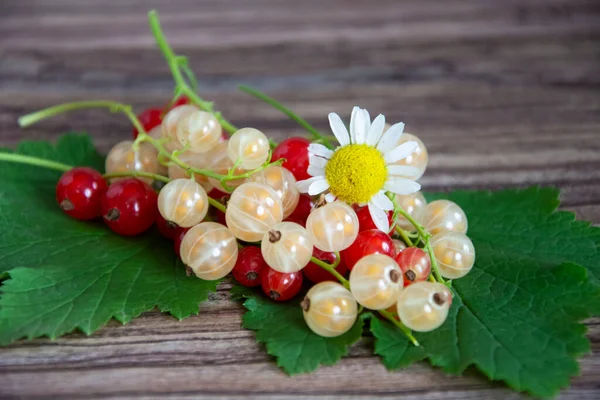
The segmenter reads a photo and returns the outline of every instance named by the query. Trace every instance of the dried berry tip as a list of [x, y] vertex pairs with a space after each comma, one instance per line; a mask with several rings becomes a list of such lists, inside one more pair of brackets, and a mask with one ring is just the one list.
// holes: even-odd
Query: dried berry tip
[[254, 280], [258, 279], [258, 274], [256, 272], [252, 271], [246, 274], [246, 278], [250, 281], [254, 281]]
[[279, 241], [281, 239], [282, 235], [280, 231], [271, 230], [267, 233], [269, 233], [269, 240], [271, 243], [275, 243]]
[[271, 290], [269, 296], [272, 300], [279, 300], [277, 299], [281, 296], [280, 295], [278, 292]]
[[74, 209], [74, 205], [73, 204], [70, 200], [66, 199], [65, 199], [59, 203], [62, 210], [66, 211], [70, 211]]
[[325, 197], [326, 196], [322, 194], [317, 201], [316, 201], [313, 209], [316, 209], [321, 207], [327, 204], [327, 202]]
[[307, 297], [306, 296], [300, 304], [301, 307], [304, 312], [308, 312], [308, 311], [310, 307], [310, 303], [311, 303], [309, 298]]
[[190, 277], [193, 273], [193, 269], [191, 267], [187, 266], [186, 267], [186, 276]]
[[167, 221], [167, 223], [166, 224], [169, 229], [173, 229], [174, 230], [179, 228], [179, 227], [176, 223], [171, 221]]
[[408, 270], [405, 274], [406, 278], [410, 281], [412, 282], [413, 281], [416, 279], [416, 273], [414, 271], [410, 270]]
[[120, 216], [120, 214], [119, 210], [115, 208], [111, 208], [104, 216], [104, 220], [105, 219], [109, 221], [113, 221], [117, 220]]
[[436, 304], [440, 306], [447, 302], [448, 301], [448, 297], [447, 294], [443, 293], [436, 293], [433, 295], [433, 299]]
[[389, 276], [391, 280], [393, 283], [397, 283], [400, 279], [401, 278], [401, 274], [397, 271], [395, 270], [391, 270]]

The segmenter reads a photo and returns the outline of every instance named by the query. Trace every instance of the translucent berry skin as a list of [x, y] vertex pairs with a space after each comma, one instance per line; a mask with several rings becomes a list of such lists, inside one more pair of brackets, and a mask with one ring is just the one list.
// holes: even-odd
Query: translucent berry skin
[[163, 237], [170, 240], [174, 240], [177, 235], [178, 235], [179, 231], [179, 227], [175, 224], [165, 220], [160, 213], [156, 214], [155, 224]]
[[[229, 141], [226, 140], [219, 143], [208, 155], [208, 164], [207, 168], [218, 174], [227, 174], [230, 169], [235, 165], [230, 159], [228, 155], [228, 147]], [[209, 177], [209, 182], [217, 189], [222, 192], [227, 192], [218, 180]], [[246, 181], [243, 179], [236, 180], [232, 180], [226, 182], [229, 187], [236, 188]], [[245, 172], [242, 168], [237, 168], [234, 173], [237, 175]]]
[[434, 255], [438, 263], [440, 273], [444, 278], [455, 279], [465, 276], [473, 267], [475, 260], [475, 250], [472, 242], [465, 234], [456, 232], [445, 232], [433, 236], [430, 242], [433, 250]]
[[281, 142], [274, 150], [272, 156], [272, 161], [284, 158], [287, 160], [281, 165], [293, 174], [297, 181], [308, 179], [311, 177], [307, 171], [309, 164], [309, 157], [308, 148], [310, 141], [301, 137], [292, 137]]
[[[203, 111], [198, 110], [192, 112], [186, 113], [180, 117], [176, 124], [175, 128], [176, 138], [182, 146], [189, 146], [190, 150], [196, 153], [206, 153], [215, 148], [221, 139], [222, 128], [220, 124], [213, 114]], [[190, 106], [181, 106], [185, 108]]]
[[287, 301], [294, 297], [301, 289], [303, 280], [303, 276], [301, 272], [285, 273], [278, 272], [267, 266], [267, 267], [261, 276], [261, 286], [264, 293], [270, 298], [275, 301]]
[[[155, 127], [160, 125], [162, 121], [162, 114], [163, 112], [161, 108], [148, 108], [141, 113], [137, 115], [139, 121], [147, 133], [151, 131]], [[133, 127], [133, 139], [136, 139], [139, 133], [137, 128]]]
[[310, 195], [304, 194], [300, 194], [298, 199], [298, 203], [294, 210], [287, 218], [289, 220], [302, 221], [301, 225], [305, 226], [308, 217], [314, 208], [315, 204]]
[[174, 250], [178, 257], [180, 257], [180, 252], [181, 244], [185, 235], [190, 228], [177, 228], [177, 231], [173, 239]]
[[253, 174], [249, 180], [253, 182], [263, 183], [275, 190], [282, 202], [284, 219], [292, 214], [296, 209], [300, 198], [300, 194], [296, 187], [296, 181], [293, 175], [286, 169], [279, 166], [273, 165], [263, 170]]
[[447, 200], [437, 200], [428, 204], [419, 216], [421, 223], [427, 231], [429, 231], [433, 236], [444, 232], [453, 232], [466, 233], [468, 228], [468, 223], [467, 218], [463, 210], [454, 202]]
[[406, 176], [406, 178], [414, 180], [418, 180], [424, 173], [427, 167], [428, 163], [428, 152], [423, 142], [416, 136], [412, 134], [408, 133], [403, 133], [400, 138], [397, 145], [398, 146], [409, 141], [413, 141], [417, 143], [417, 147], [414, 152], [405, 158], [398, 161], [393, 164], [396, 165], [402, 165], [415, 167], [420, 172], [416, 175], [410, 176]]
[[387, 255], [393, 258], [396, 256], [396, 250], [391, 238], [389, 235], [377, 229], [364, 231], [359, 233], [352, 245], [342, 252], [341, 256], [347, 268], [351, 271], [356, 263], [365, 256], [372, 254], [382, 254]]
[[[412, 194], [406, 195], [396, 195], [395, 197], [397, 204], [413, 218], [419, 222], [423, 211], [427, 205], [426, 200], [421, 192], [419, 191]], [[415, 228], [407, 219], [400, 215], [398, 215], [396, 225], [408, 232], [416, 232]]]
[[101, 200], [108, 187], [107, 183], [99, 172], [90, 168], [84, 167], [76, 167], [64, 173], [59, 180], [56, 187], [56, 199], [63, 212], [72, 217], [79, 220], [88, 220], [101, 216]]
[[[365, 231], [367, 230], [378, 229], [373, 221], [373, 219], [369, 211], [368, 207], [361, 207], [355, 206], [354, 208], [356, 212], [359, 222], [359, 232]], [[393, 211], [388, 211], [387, 214], [390, 227], [390, 232], [394, 230], [394, 225], [392, 221], [393, 215]]]
[[[209, 165], [209, 156], [205, 154], [194, 153], [194, 152], [187, 150], [177, 156], [181, 161], [190, 166], [197, 169], [207, 169]], [[190, 178], [190, 174], [176, 164], [171, 164], [168, 168], [168, 177], [173, 180], [175, 179]], [[209, 180], [206, 176], [199, 174], [195, 174], [194, 177], [197, 183], [198, 183], [204, 188], [207, 193], [211, 191], [213, 187]]]
[[313, 253], [313, 245], [305, 228], [296, 223], [290, 222], [281, 222], [272, 227], [264, 236], [261, 243], [261, 249], [262, 255], [267, 264], [273, 269], [279, 272], [288, 273], [299, 271], [305, 267], [309, 262]]
[[[113, 173], [135, 171], [141, 171], [155, 174], [159, 174], [164, 171], [163, 167], [158, 161], [158, 152], [150, 143], [144, 142], [140, 144], [138, 150], [133, 150], [133, 141], [123, 141], [114, 146], [108, 153], [105, 163], [105, 169], [106, 173]], [[152, 178], [139, 178], [147, 183], [152, 183]], [[112, 182], [126, 178], [111, 178]]]
[[[302, 271], [305, 277], [313, 283], [318, 283], [326, 281], [332, 281], [336, 282], [338, 281], [336, 277], [313, 262], [309, 262]], [[313, 254], [312, 256], [333, 266], [337, 258], [336, 254], [331, 252], [324, 252], [314, 247]], [[343, 276], [347, 274], [348, 270], [343, 262], [340, 262], [335, 270]]]
[[148, 184], [140, 180], [132, 178], [126, 178], [113, 183], [110, 185], [102, 198], [101, 209], [105, 224], [112, 230], [118, 234], [125, 236], [135, 236], [145, 231], [152, 226], [156, 218], [158, 212], [157, 203], [157, 194]]
[[235, 189], [229, 200], [225, 217], [227, 225], [238, 239], [249, 242], [254, 242], [262, 240], [263, 236], [271, 229], [283, 219], [283, 213], [281, 201], [275, 191], [266, 185], [254, 182], [248, 182]]
[[242, 285], [248, 287], [254, 287], [261, 284], [261, 276], [268, 267], [262, 256], [261, 251], [258, 247], [248, 246], [239, 251], [238, 259], [232, 271], [232, 274], [237, 281]]
[[396, 303], [397, 299], [403, 288], [403, 282], [401, 270], [393, 258], [382, 254], [375, 254], [364, 257], [356, 263], [350, 274], [349, 280], [350, 284], [350, 289], [357, 302], [367, 308], [374, 310], [380, 310], [385, 309]]
[[183, 263], [191, 269], [197, 277], [206, 280], [216, 280], [225, 276], [231, 272], [235, 265], [238, 258], [238, 248], [236, 239], [228, 228], [220, 224], [212, 222], [205, 222], [194, 226], [188, 230], [184, 237], [180, 247], [180, 256]]
[[187, 105], [182, 105], [172, 108], [164, 117], [161, 125], [162, 137], [178, 142], [178, 145], [180, 145], [177, 135], [177, 127], [179, 122], [188, 115], [200, 111], [198, 107], [194, 105], [186, 104]]
[[398, 254], [395, 259], [399, 266], [403, 274], [404, 282], [405, 287], [417, 282], [426, 281], [431, 271], [431, 263], [429, 257], [422, 249], [414, 247], [410, 247]]
[[246, 170], [252, 170], [257, 168], [265, 163], [269, 155], [270, 145], [267, 137], [259, 130], [252, 128], [242, 128], [235, 132], [231, 137], [228, 144], [228, 156], [233, 163], [240, 162], [240, 167]]
[[341, 251], [349, 247], [354, 241], [358, 234], [359, 225], [357, 216], [354, 210], [345, 203], [336, 201], [325, 205], [312, 211], [307, 220], [306, 227], [315, 247], [327, 252]]
[[406, 244], [400, 240], [396, 239], [392, 239], [392, 241], [396, 250], [396, 253], [397, 255], [403, 251], [407, 248]]
[[357, 319], [358, 313], [358, 306], [351, 293], [339, 283], [333, 282], [323, 282], [313, 286], [307, 293], [304, 299], [301, 303], [304, 319], [311, 330], [318, 335], [325, 337], [334, 337], [342, 335], [351, 329]]
[[176, 179], [166, 184], [161, 190], [158, 199], [158, 206], [160, 214], [167, 220], [181, 227], [191, 227], [201, 222], [207, 214], [209, 205], [207, 195], [203, 187], [193, 180], [187, 179]]
[[447, 317], [452, 300], [452, 291], [442, 284], [431, 282], [418, 282], [404, 289], [398, 298], [397, 307], [397, 312], [399, 317], [403, 324], [413, 331], [422, 332], [428, 332], [438, 328], [443, 324]]

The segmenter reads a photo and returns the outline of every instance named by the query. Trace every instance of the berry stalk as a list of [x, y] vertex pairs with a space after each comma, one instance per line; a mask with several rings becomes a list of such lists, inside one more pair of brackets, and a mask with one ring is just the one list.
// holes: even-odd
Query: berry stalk
[[407, 328], [404, 324], [397, 319], [395, 318], [393, 314], [385, 310], [380, 310], [379, 313], [381, 315], [387, 319], [399, 328], [415, 346], [420, 346], [419, 342], [417, 340], [413, 335], [411, 330]]
[[170, 69], [176, 85], [176, 91], [186, 96], [195, 104], [203, 110], [210, 113], [214, 114], [222, 127], [230, 133], [233, 133], [238, 130], [235, 126], [225, 119], [219, 112], [214, 112], [213, 103], [201, 99], [187, 83], [182, 73], [182, 69], [190, 81], [194, 84], [195, 80], [192, 73], [187, 64], [187, 60], [185, 57], [176, 55], [166, 40], [166, 38], [161, 28], [160, 22], [156, 10], [151, 10], [148, 14], [149, 25], [157, 45], [162, 53]]
[[338, 272], [336, 270], [340, 262], [340, 257], [339, 252], [335, 252], [336, 256], [336, 260], [335, 260], [334, 264], [329, 264], [315, 257], [311, 257], [311, 262], [312, 262], [330, 273], [335, 276], [342, 285], [347, 289], [349, 289], [349, 282]]
[[0, 161], [5, 161], [15, 163], [25, 164], [65, 172], [73, 168], [74, 167], [61, 163], [57, 162], [36, 157], [28, 156], [20, 154], [10, 153], [0, 153]]

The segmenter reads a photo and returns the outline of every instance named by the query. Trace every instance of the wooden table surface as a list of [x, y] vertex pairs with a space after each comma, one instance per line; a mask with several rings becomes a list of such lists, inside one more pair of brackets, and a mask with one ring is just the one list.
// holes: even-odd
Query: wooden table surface
[[[252, 85], [275, 96], [321, 129], [327, 129], [327, 112], [334, 111], [347, 116], [354, 105], [360, 105], [391, 120], [401, 120], [424, 140], [431, 154], [430, 166], [422, 182], [426, 189], [522, 187], [533, 184], [558, 186], [563, 192], [563, 207], [577, 212], [580, 217], [600, 223], [600, 3], [589, 0], [477, 0], [295, 1], [261, 0], [161, 1], [1, 0], [0, 5], [0, 144], [13, 147], [23, 137], [52, 139], [69, 130], [89, 131], [102, 151], [131, 133], [127, 120], [101, 111], [81, 112], [49, 120], [24, 131], [16, 127], [17, 116], [61, 102], [80, 99], [109, 98], [133, 104], [137, 109], [162, 104], [172, 91], [172, 80], [146, 26], [146, 10], [157, 7], [169, 40], [180, 53], [187, 54], [200, 80], [202, 96], [216, 101], [221, 112], [238, 125], [256, 127], [279, 139], [302, 131], [278, 112], [235, 90], [240, 83]], [[22, 341], [0, 350], [0, 397], [203, 397], [208, 398], [245, 396], [281, 398], [328, 397], [380, 397], [415, 399], [460, 398], [522, 398], [499, 384], [491, 384], [474, 370], [459, 379], [420, 363], [400, 372], [388, 373], [371, 353], [371, 343], [366, 339], [353, 347], [350, 355], [337, 364], [310, 375], [287, 378], [254, 340], [254, 333], [240, 328], [241, 306], [228, 300], [226, 285], [209, 302], [201, 306], [201, 314], [181, 322], [156, 312], [148, 312], [125, 327], [113, 322], [90, 337], [75, 333], [57, 340]], [[600, 398], [600, 356], [596, 354], [581, 359], [581, 373], [561, 399]], [[600, 328], [595, 319], [588, 323], [593, 351], [600, 350]]]

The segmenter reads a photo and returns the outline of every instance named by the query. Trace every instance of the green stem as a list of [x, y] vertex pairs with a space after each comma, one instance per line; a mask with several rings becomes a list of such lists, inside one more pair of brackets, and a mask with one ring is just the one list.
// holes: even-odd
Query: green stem
[[164, 176], [147, 172], [141, 171], [127, 171], [123, 172], [107, 173], [102, 176], [106, 179], [123, 177], [144, 178], [149, 178], [154, 180], [163, 182], [167, 183], [171, 181], [169, 178]]
[[73, 168], [73, 167], [65, 164], [36, 157], [28, 156], [20, 154], [12, 153], [0, 153], [0, 161], [3, 161], [15, 163], [25, 164], [51, 169], [63, 172], [67, 171]]
[[406, 245], [410, 247], [414, 247], [414, 245], [412, 241], [408, 236], [406, 232], [401, 228], [397, 226], [396, 225], [395, 231], [399, 234]]
[[380, 310], [379, 313], [399, 328], [415, 346], [420, 346], [419, 342], [417, 340], [413, 335], [410, 329], [409, 329], [401, 322], [395, 318], [393, 314], [389, 312], [384, 310]]
[[113, 112], [122, 112], [129, 118], [138, 132], [146, 134], [146, 132], [134, 113], [131, 106], [113, 101], [99, 100], [93, 101], [79, 101], [60, 104], [56, 106], [51, 107], [20, 117], [18, 121], [20, 127], [27, 127], [42, 120], [53, 117], [60, 114], [76, 110], [98, 108], [106, 108]]
[[262, 92], [250, 87], [243, 85], [237, 87], [242, 91], [247, 93], [265, 102], [284, 114], [296, 122], [308, 132], [311, 134], [313, 139], [321, 143], [330, 149], [334, 149], [335, 147], [328, 138], [319, 132], [304, 119], [277, 101]]
[[226, 212], [226, 206], [221, 203], [218, 201], [210, 197], [208, 197], [209, 204], [219, 210], [224, 213]]
[[[234, 133], [237, 129], [234, 125], [222, 117], [220, 113], [214, 111], [213, 104], [200, 98], [195, 92], [187, 83], [181, 71], [182, 67], [181, 58], [175, 54], [169, 44], [167, 43], [166, 38], [161, 28], [159, 19], [156, 10], [151, 10], [148, 14], [148, 18], [150, 27], [157, 44], [163, 55], [170, 69], [177, 88], [182, 94], [187, 96], [193, 103], [197, 105], [203, 110], [214, 114], [224, 129], [230, 133]], [[187, 66], [183, 67], [185, 73]]]
[[333, 265], [326, 263], [319, 259], [315, 257], [311, 257], [311, 262], [315, 263], [315, 264], [329, 272], [336, 277], [341, 284], [349, 290], [349, 282], [341, 274], [337, 272], [335, 268], [339, 265], [340, 260], [339, 253], [336, 253], [337, 256], [336, 261]]

